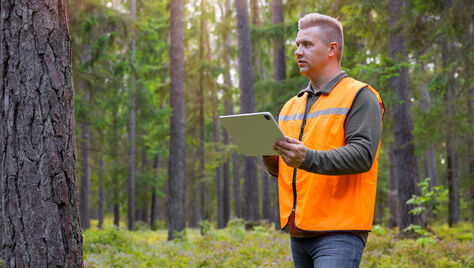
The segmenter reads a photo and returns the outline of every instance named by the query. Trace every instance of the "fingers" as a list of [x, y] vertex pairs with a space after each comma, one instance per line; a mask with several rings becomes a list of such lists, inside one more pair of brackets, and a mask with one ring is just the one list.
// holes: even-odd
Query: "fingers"
[[285, 138], [288, 143], [296, 144], [300, 144], [302, 143], [298, 140], [294, 139], [290, 137], [285, 137]]

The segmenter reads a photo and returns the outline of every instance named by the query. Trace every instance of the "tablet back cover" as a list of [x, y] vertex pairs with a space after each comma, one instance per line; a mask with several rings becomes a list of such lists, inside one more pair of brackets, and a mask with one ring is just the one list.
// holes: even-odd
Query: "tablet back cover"
[[284, 135], [279, 128], [270, 113], [266, 112], [260, 113], [243, 114], [224, 116], [220, 116], [219, 120], [230, 135], [233, 141], [239, 148], [242, 153], [247, 156], [278, 155], [272, 148], [273, 142], [277, 139], [283, 139]]

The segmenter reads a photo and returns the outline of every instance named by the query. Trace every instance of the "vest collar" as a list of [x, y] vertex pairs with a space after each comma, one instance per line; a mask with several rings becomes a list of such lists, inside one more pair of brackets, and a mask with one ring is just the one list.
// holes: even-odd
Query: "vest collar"
[[344, 78], [348, 76], [345, 71], [341, 71], [337, 76], [332, 79], [324, 86], [319, 90], [314, 93], [310, 82], [309, 82], [307, 87], [301, 90], [297, 95], [299, 97], [303, 96], [305, 92], [307, 92], [311, 94], [324, 94], [328, 95], [337, 84]]

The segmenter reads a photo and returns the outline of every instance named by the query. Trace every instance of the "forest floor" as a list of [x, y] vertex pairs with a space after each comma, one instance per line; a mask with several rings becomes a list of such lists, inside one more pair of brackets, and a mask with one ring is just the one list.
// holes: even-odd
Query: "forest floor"
[[[155, 231], [147, 230], [144, 224], [138, 224], [139, 230], [131, 232], [127, 230], [115, 228], [107, 221], [104, 230], [90, 229], [84, 232], [84, 257], [85, 267], [293, 267], [288, 234], [276, 230], [269, 226], [259, 226], [251, 231], [245, 231], [243, 223], [239, 221], [231, 221], [228, 227], [219, 231], [207, 224], [205, 235], [200, 235], [200, 229], [187, 229], [184, 233], [178, 234], [178, 238], [171, 242], [167, 242], [167, 230], [163, 229]], [[374, 226], [373, 232], [369, 236], [360, 267], [474, 267], [474, 249], [473, 242], [474, 236], [472, 223], [462, 223], [450, 229], [447, 225], [436, 225], [432, 227], [434, 233], [427, 234], [423, 237], [418, 239], [397, 239], [397, 230], [385, 228], [381, 226]], [[95, 226], [97, 222], [91, 222]]]

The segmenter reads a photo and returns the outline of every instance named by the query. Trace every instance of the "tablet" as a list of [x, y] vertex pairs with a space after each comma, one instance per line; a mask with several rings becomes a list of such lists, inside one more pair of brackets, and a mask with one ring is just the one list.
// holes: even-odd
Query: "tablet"
[[260, 113], [239, 114], [235, 115], [219, 116], [219, 121], [229, 133], [233, 141], [244, 155], [249, 156], [276, 155], [278, 154], [271, 148], [276, 139], [284, 139], [284, 136], [270, 112], [258, 112]]

